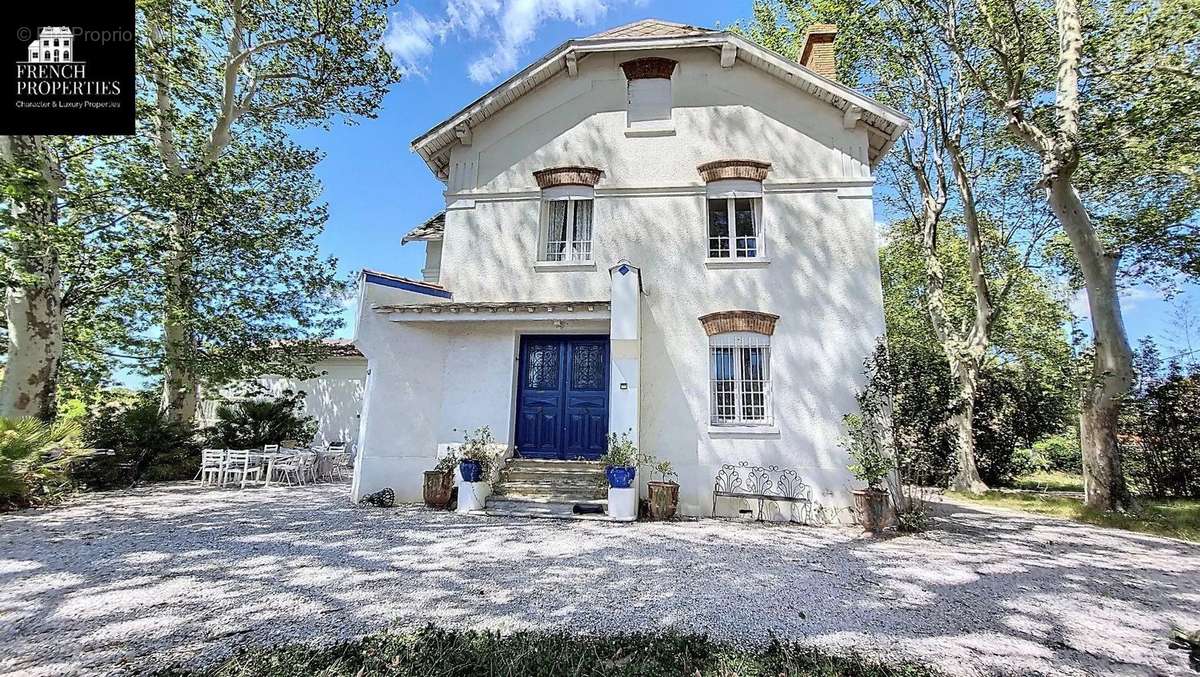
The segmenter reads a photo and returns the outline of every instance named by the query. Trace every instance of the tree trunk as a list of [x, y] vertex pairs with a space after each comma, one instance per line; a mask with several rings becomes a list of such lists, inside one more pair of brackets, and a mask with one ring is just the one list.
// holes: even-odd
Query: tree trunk
[[164, 370], [162, 401], [160, 407], [171, 421], [192, 424], [197, 407], [199, 384], [191, 365], [196, 349], [195, 338], [188, 326], [193, 307], [193, 301], [190, 289], [190, 258], [188, 240], [190, 229], [187, 219], [176, 219], [170, 226], [170, 240], [165, 269], [165, 302], [163, 312]]
[[56, 168], [39, 138], [31, 136], [14, 136], [5, 138], [0, 149], [6, 161], [41, 174], [41, 184], [27, 194], [19, 194], [10, 204], [15, 233], [12, 255], [7, 260], [5, 306], [9, 342], [3, 381], [0, 385], [0, 416], [11, 417], [33, 416], [46, 420], [55, 418], [58, 377], [63, 348], [63, 323], [61, 276], [57, 251], [51, 232], [58, 224], [58, 190], [61, 184]]
[[1118, 422], [1123, 398], [1129, 393], [1133, 383], [1132, 352], [1128, 343], [1120, 306], [1116, 277], [1118, 257], [1105, 249], [1094, 229], [1089, 215], [1068, 178], [1049, 181], [1047, 188], [1050, 205], [1069, 238], [1084, 277], [1091, 318], [1094, 352], [1091, 380], [1083, 386], [1081, 394], [1081, 440], [1084, 475], [1085, 503], [1088, 507], [1104, 510], [1119, 510], [1132, 507], [1123, 475], [1118, 440]]
[[957, 461], [957, 471], [950, 484], [952, 490], [965, 493], [980, 494], [987, 491], [988, 487], [979, 474], [975, 451], [976, 447], [973, 427], [974, 401], [978, 376], [978, 369], [966, 364], [961, 364], [952, 369], [959, 384], [959, 400], [956, 413], [951, 417], [957, 433], [956, 451]]
[[47, 254], [42, 261], [23, 261], [25, 277], [34, 279], [19, 286], [9, 286], [6, 291], [6, 312], [9, 344], [3, 382], [0, 386], [0, 416], [9, 417], [32, 416], [51, 421], [56, 415], [56, 393], [63, 346], [63, 321], [61, 305], [60, 275], [56, 257]]

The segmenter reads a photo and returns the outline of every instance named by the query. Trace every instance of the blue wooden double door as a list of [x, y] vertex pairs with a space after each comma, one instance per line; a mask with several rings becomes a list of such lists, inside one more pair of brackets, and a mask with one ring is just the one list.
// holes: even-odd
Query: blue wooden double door
[[608, 425], [609, 340], [607, 336], [530, 336], [521, 337], [519, 359], [516, 423], [516, 451], [522, 457], [566, 460], [598, 458], [605, 450]]

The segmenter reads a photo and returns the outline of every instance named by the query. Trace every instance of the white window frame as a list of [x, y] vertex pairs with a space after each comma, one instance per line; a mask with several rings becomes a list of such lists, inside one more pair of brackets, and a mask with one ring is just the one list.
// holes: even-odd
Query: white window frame
[[[710, 337], [708, 362], [710, 375], [710, 425], [715, 428], [728, 427], [774, 428], [770, 349], [770, 336], [753, 332], [742, 331], [718, 334]], [[747, 351], [758, 351], [761, 378], [753, 378], [754, 374], [747, 374], [743, 357]], [[718, 356], [726, 356], [732, 360], [732, 379], [718, 379]], [[761, 403], [755, 401], [755, 395], [761, 396]], [[732, 406], [728, 401], [728, 395], [732, 395]]]
[[[592, 263], [593, 259], [593, 244], [595, 236], [595, 218], [596, 214], [593, 187], [572, 185], [546, 188], [542, 191], [541, 220], [537, 259], [539, 263], [568, 264]], [[561, 251], [551, 251], [551, 246], [560, 242], [550, 240], [551, 220], [551, 203], [566, 202], [566, 223], [565, 234], [566, 240], [561, 241], [562, 247]], [[576, 231], [575, 212], [578, 204], [585, 201], [591, 204], [592, 215], [591, 232], [586, 240], [581, 239]]]
[[[729, 261], [766, 259], [765, 249], [766, 241], [762, 215], [762, 182], [744, 179], [729, 179], [709, 182], [706, 188], [704, 232], [707, 261]], [[735, 203], [736, 199], [749, 199], [751, 203], [755, 245], [753, 254], [739, 253], [739, 249], [744, 252], [749, 248], [739, 248], [736, 232], [736, 218]], [[718, 250], [714, 249], [710, 232], [712, 200], [724, 199], [727, 212], [727, 231], [726, 238], [729, 243], [729, 256], [718, 256]]]

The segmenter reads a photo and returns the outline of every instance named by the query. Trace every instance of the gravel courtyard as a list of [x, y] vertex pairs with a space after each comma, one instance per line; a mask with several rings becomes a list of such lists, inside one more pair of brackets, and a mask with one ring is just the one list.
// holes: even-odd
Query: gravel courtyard
[[178, 662], [200, 665], [244, 644], [350, 637], [398, 623], [501, 628], [552, 628], [583, 632], [678, 627], [736, 641], [762, 641], [771, 631], [785, 638], [920, 659], [957, 674], [1188, 674], [1185, 652], [1169, 650], [1164, 639], [1172, 623], [1200, 629], [1200, 546], [1039, 517], [943, 504], [931, 533], [875, 541], [843, 529], [711, 521], [622, 525], [456, 516], [406, 505], [392, 510], [352, 508], [344, 485], [236, 491], [176, 484], [83, 498], [65, 507], [0, 516], [0, 674], [133, 673]]

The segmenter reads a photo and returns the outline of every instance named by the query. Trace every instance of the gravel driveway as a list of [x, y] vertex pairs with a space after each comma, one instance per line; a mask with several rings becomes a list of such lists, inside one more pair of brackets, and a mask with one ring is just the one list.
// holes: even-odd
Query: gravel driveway
[[874, 540], [844, 529], [712, 521], [623, 525], [456, 516], [409, 506], [388, 510], [351, 508], [345, 485], [236, 491], [177, 484], [90, 496], [62, 508], [0, 516], [0, 674], [137, 672], [178, 661], [201, 665], [242, 644], [346, 637], [383, 628], [391, 621], [500, 628], [565, 628], [573, 631], [650, 630], [672, 626], [738, 641], [761, 641], [769, 634], [923, 660], [954, 673], [1188, 674], [1185, 653], [1168, 649], [1164, 637], [1172, 623], [1200, 629], [1200, 546], [1006, 511], [942, 504], [933, 530], [921, 536]]

